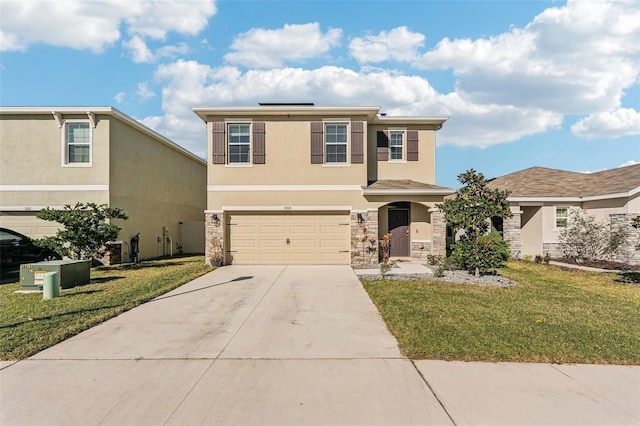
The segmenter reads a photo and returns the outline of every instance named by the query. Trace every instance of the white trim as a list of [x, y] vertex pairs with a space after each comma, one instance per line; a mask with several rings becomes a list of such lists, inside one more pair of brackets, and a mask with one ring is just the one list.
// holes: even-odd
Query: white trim
[[208, 192], [236, 192], [259, 191], [362, 191], [362, 187], [358, 185], [210, 185], [206, 188]]
[[512, 202], [529, 203], [541, 203], [550, 202], [548, 203], [561, 202], [567, 203], [576, 202], [583, 202], [605, 200], [623, 198], [629, 198], [639, 193], [640, 193], [640, 186], [627, 192], [587, 196], [583, 197], [577, 196], [572, 196], [564, 197], [560, 196], [556, 197], [508, 197], [508, 201]]
[[52, 209], [59, 210], [64, 208], [64, 206], [0, 206], [0, 211], [23, 212], [29, 212], [36, 213], [43, 209], [48, 207]]
[[205, 210], [204, 213], [207, 214], [221, 214], [225, 211], [221, 210]]
[[[90, 168], [93, 164], [93, 153], [94, 149], [93, 138], [93, 129], [92, 124], [89, 119], [62, 119], [61, 136], [61, 166], [64, 167], [77, 168], [75, 167], [84, 168]], [[85, 124], [89, 126], [89, 162], [69, 162], [69, 145], [68, 141], [69, 131], [68, 124]], [[94, 117], [94, 123], [95, 121], [95, 115]]]
[[322, 121], [324, 123], [351, 123], [351, 118], [349, 117], [339, 117], [337, 118], [323, 118]]
[[109, 191], [109, 185], [0, 185], [0, 191], [7, 192], [21, 192], [44, 191]]
[[262, 211], [277, 212], [300, 211], [340, 211], [351, 212], [351, 206], [222, 206], [222, 210], [225, 212], [232, 211]]
[[431, 240], [422, 240], [414, 239], [412, 240], [411, 241], [411, 242], [420, 243], [431, 243]]
[[454, 194], [456, 190], [448, 189], [364, 189], [364, 195], [447, 195]]

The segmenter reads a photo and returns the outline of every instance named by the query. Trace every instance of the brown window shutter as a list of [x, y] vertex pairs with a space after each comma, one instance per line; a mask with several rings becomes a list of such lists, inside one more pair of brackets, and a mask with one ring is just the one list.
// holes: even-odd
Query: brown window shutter
[[418, 161], [418, 131], [407, 131], [407, 161]]
[[252, 126], [253, 130], [253, 164], [265, 164], [266, 147], [265, 146], [265, 122], [254, 122]]
[[377, 131], [377, 161], [388, 161], [389, 153], [389, 137], [388, 132], [382, 131]]
[[364, 126], [363, 122], [357, 121], [351, 123], [351, 163], [356, 164], [362, 164], [364, 161], [364, 145], [363, 141], [364, 131]]
[[324, 127], [322, 122], [311, 122], [311, 164], [322, 164], [323, 162], [324, 145], [323, 136], [323, 127]]
[[225, 122], [213, 122], [212, 125], [213, 129], [212, 136], [212, 164], [225, 164], [226, 141], [225, 140]]

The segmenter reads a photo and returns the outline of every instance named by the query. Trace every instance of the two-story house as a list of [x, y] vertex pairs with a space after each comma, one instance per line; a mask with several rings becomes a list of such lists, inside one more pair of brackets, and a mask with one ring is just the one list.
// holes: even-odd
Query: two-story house
[[[189, 252], [204, 252], [202, 214], [206, 207], [204, 195], [206, 191], [206, 162], [178, 145], [113, 107], [1, 107], [0, 112], [0, 227], [9, 228], [33, 238], [37, 238], [54, 234], [60, 224], [39, 220], [35, 214], [44, 207], [61, 208], [66, 204], [74, 205], [78, 202], [92, 202], [122, 208], [130, 219], [116, 222], [122, 228], [119, 237], [122, 241], [121, 260], [129, 260], [131, 238], [139, 233], [140, 257], [144, 259], [175, 253], [179, 243]], [[202, 231], [196, 230], [198, 221]]]
[[339, 264], [378, 263], [377, 240], [388, 232], [392, 233], [390, 255], [395, 258], [424, 258], [428, 253], [445, 254], [446, 226], [435, 206], [454, 190], [435, 185], [435, 134], [447, 119], [426, 117], [389, 117], [380, 113], [380, 107], [332, 107], [309, 104], [261, 104], [255, 107], [197, 107], [192, 110], [207, 124], [208, 146], [207, 208], [205, 216], [207, 255], [211, 252], [214, 242], [224, 250], [226, 264]]

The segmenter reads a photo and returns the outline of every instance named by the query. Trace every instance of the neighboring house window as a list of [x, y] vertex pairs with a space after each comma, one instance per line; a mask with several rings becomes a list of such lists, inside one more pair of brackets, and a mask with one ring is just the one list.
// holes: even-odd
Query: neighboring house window
[[556, 210], [556, 228], [564, 228], [567, 226], [568, 214], [568, 208], [564, 207], [557, 207]]
[[251, 139], [250, 124], [228, 124], [228, 160], [229, 164], [235, 164], [250, 163]]
[[92, 160], [91, 131], [90, 124], [82, 122], [65, 122], [65, 164], [70, 165], [90, 165]]
[[396, 131], [391, 131], [389, 139], [390, 151], [390, 160], [403, 160], [404, 154], [403, 156], [404, 148], [404, 132]]
[[327, 164], [336, 163], [347, 163], [347, 124], [339, 124], [327, 123], [325, 126], [325, 161]]

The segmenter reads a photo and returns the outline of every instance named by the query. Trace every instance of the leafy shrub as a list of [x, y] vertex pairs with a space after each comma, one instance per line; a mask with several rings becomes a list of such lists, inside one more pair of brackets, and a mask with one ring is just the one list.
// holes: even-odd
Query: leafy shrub
[[501, 267], [505, 261], [509, 258], [509, 247], [498, 232], [491, 232], [491, 233], [478, 236], [474, 241], [464, 236], [455, 244], [452, 255], [452, 260], [461, 268], [470, 272], [474, 272], [476, 276], [483, 274], [494, 272], [497, 268]]

